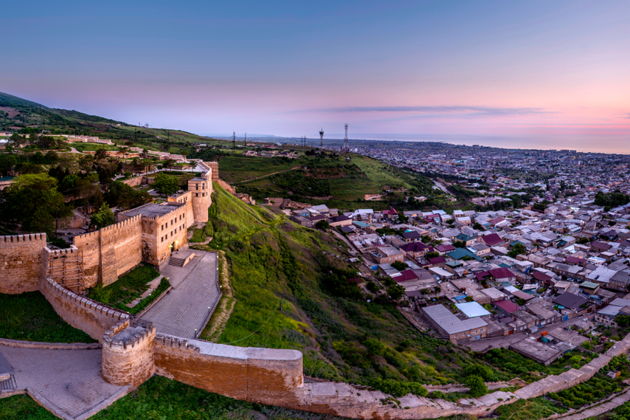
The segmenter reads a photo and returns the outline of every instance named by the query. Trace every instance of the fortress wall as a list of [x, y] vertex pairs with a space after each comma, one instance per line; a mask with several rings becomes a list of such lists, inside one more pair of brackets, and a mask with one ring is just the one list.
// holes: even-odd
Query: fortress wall
[[121, 311], [109, 307], [77, 294], [63, 287], [51, 279], [47, 278], [43, 278], [39, 283], [39, 289], [62, 319], [72, 326], [85, 332], [93, 338], [100, 341], [107, 330], [122, 320], [129, 319], [130, 315]]
[[83, 288], [90, 288], [96, 286], [99, 282], [106, 286], [116, 281], [119, 276], [132, 269], [142, 261], [142, 225], [141, 216], [138, 215], [96, 231], [74, 237], [74, 246], [80, 251], [80, 255], [83, 275]]
[[0, 236], [0, 293], [13, 294], [17, 294], [37, 290], [39, 281], [45, 268], [45, 262], [44, 249], [46, 246], [46, 233], [37, 233], [20, 235]]
[[69, 248], [65, 249], [52, 250], [47, 247], [44, 248], [47, 268], [46, 272], [46, 276], [50, 278], [64, 287], [71, 290], [76, 293], [84, 293], [84, 285], [81, 257], [79, 249], [73, 245]]
[[100, 274], [100, 231], [96, 231], [76, 236], [73, 239], [73, 244], [80, 251], [81, 264], [81, 268], [83, 275], [83, 288], [90, 288], [96, 286], [98, 282]]
[[153, 343], [156, 332], [155, 328], [149, 322], [124, 320], [113, 327], [104, 334], [101, 367], [101, 372], [105, 380], [112, 384], [124, 386], [125, 385], [138, 386], [151, 377], [155, 370], [153, 355]]
[[[156, 373], [202, 389], [239, 399], [255, 402], [279, 405], [288, 405], [297, 403], [294, 399], [295, 390], [303, 385], [302, 353], [295, 350], [248, 348], [224, 345], [198, 340], [186, 339], [167, 335], [157, 334], [154, 345], [154, 355], [156, 367]], [[280, 398], [285, 399], [285, 403], [280, 403]]]
[[132, 177], [128, 179], [124, 180], [121, 182], [131, 187], [137, 187], [143, 184], [143, 182], [145, 177], [144, 175], [140, 175], [138, 176]]
[[106, 286], [116, 281], [118, 277], [127, 272], [139, 264], [142, 260], [142, 227], [141, 216], [138, 215], [106, 227], [100, 230], [101, 254], [101, 277], [102, 285]]
[[206, 165], [210, 167], [212, 171], [212, 175], [211, 178], [212, 182], [215, 182], [219, 180], [219, 162], [217, 161], [212, 161], [208, 162], [204, 162]]

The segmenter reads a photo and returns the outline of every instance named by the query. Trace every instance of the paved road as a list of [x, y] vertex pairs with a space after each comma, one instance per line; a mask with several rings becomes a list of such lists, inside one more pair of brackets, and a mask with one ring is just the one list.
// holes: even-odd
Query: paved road
[[168, 265], [161, 268], [161, 274], [169, 278], [173, 289], [148, 311], [140, 318], [153, 322], [158, 332], [189, 338], [194, 338], [203, 328], [220, 297], [217, 286], [217, 261], [215, 253], [194, 250], [196, 257], [184, 267], [179, 267]]
[[18, 389], [26, 389], [31, 396], [41, 403], [44, 407], [65, 419], [85, 419], [107, 406], [112, 402], [123, 396], [129, 391], [128, 387], [116, 386], [105, 382], [100, 375], [101, 359], [101, 349], [56, 350], [17, 348], [0, 345], [0, 351], [12, 366]]

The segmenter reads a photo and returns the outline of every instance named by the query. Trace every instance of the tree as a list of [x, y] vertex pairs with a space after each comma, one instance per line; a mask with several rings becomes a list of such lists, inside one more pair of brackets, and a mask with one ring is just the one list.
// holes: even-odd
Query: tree
[[468, 386], [470, 395], [474, 397], [478, 397], [486, 394], [488, 390], [482, 377], [478, 375], [469, 375], [463, 380], [464, 384]]
[[514, 258], [519, 255], [524, 254], [527, 252], [526, 248], [523, 244], [519, 242], [515, 242], [515, 243], [511, 245], [508, 254], [510, 257]]
[[23, 230], [31, 232], [41, 232], [52, 233], [54, 229], [54, 223], [56, 218], [64, 217], [70, 214], [70, 208], [65, 205], [63, 196], [57, 189], [57, 180], [47, 174], [27, 174], [16, 177], [15, 182], [7, 189], [5, 200], [1, 207], [3, 217], [9, 220], [20, 224]]
[[324, 219], [317, 221], [314, 226], [316, 228], [320, 230], [325, 230], [329, 229], [330, 225], [328, 221]]
[[400, 261], [396, 261], [390, 264], [390, 265], [397, 270], [401, 271], [409, 267], [408, 266], [406, 263]]
[[153, 187], [161, 194], [169, 195], [173, 194], [179, 190], [179, 181], [177, 176], [164, 174], [165, 173], [158, 173], [155, 178], [155, 183], [154, 181]]
[[122, 182], [118, 181], [114, 181], [109, 187], [109, 190], [106, 195], [106, 200], [111, 207], [119, 207], [125, 209], [136, 207], [149, 202], [151, 199], [150, 195], [145, 191], [137, 190]]
[[387, 292], [389, 296], [389, 298], [393, 301], [397, 301], [401, 299], [405, 294], [405, 288], [397, 284], [394, 284], [394, 285], [387, 287]]
[[112, 224], [116, 222], [114, 214], [109, 206], [105, 203], [103, 203], [97, 212], [92, 215], [91, 220], [91, 224], [99, 229]]

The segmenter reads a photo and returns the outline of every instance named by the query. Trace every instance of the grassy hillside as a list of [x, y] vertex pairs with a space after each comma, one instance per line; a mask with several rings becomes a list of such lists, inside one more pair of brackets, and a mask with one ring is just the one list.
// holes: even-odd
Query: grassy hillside
[[230, 264], [231, 280], [236, 300], [234, 311], [219, 341], [223, 343], [245, 346], [283, 347], [301, 349], [305, 355], [304, 363], [306, 375], [373, 385], [379, 378], [396, 382], [441, 383], [456, 381], [461, 378], [463, 369], [475, 361], [468, 352], [455, 350], [449, 343], [422, 335], [410, 326], [393, 305], [385, 303], [367, 303], [358, 292], [357, 287], [346, 280], [353, 275], [353, 268], [346, 263], [347, 256], [342, 244], [323, 233], [302, 227], [264, 209], [247, 205], [216, 185], [216, 190], [208, 227], [214, 239], [209, 246], [225, 251]]
[[[352, 154], [345, 157], [332, 152], [300, 153], [300, 158], [292, 159], [279, 157], [271, 158], [246, 156], [241, 153], [225, 151], [221, 153], [214, 151], [206, 151], [195, 155], [209, 160], [216, 159], [220, 162], [221, 178], [236, 186], [239, 192], [248, 193], [258, 200], [268, 197], [283, 197], [310, 203], [324, 203], [332, 207], [347, 209], [365, 207], [386, 208], [393, 204], [398, 208], [403, 208], [407, 205], [404, 201], [405, 195], [425, 195], [433, 200], [426, 205], [448, 205], [448, 198], [443, 193], [432, 188], [432, 181], [421, 175], [397, 168], [368, 157]], [[364, 194], [386, 193], [386, 200], [381, 202], [367, 202], [363, 200]], [[413, 207], [418, 204], [409, 204]]]
[[221, 144], [225, 143], [179, 130], [160, 129], [137, 126], [97, 116], [90, 115], [76, 111], [50, 108], [40, 104], [0, 92], [0, 131], [7, 129], [34, 129], [39, 132], [43, 130], [53, 134], [75, 134], [99, 136], [116, 140], [127, 141], [164, 151], [181, 152], [192, 142], [198, 142]]

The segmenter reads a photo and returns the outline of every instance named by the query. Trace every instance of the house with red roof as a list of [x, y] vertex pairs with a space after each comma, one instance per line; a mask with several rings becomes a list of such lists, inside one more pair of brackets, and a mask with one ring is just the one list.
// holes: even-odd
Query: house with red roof
[[453, 251], [457, 248], [451, 244], [441, 244], [436, 246], [436, 250], [441, 253], [445, 253]]
[[412, 257], [416, 258], [424, 255], [431, 250], [431, 247], [421, 242], [411, 242], [403, 245], [400, 249], [404, 251], [408, 257]]
[[500, 312], [505, 314], [507, 315], [511, 315], [520, 310], [520, 306], [513, 302], [509, 300], [502, 300], [500, 301], [494, 302], [493, 304]]
[[414, 272], [413, 270], [409, 269], [400, 272], [400, 275], [393, 277], [392, 277], [395, 281], [399, 283], [406, 282], [419, 279], [418, 278], [418, 277]]
[[504, 242], [502, 238], [497, 234], [495, 233], [490, 233], [492, 234], [485, 235], [481, 237], [483, 241], [486, 245], [491, 247], [503, 244]]

